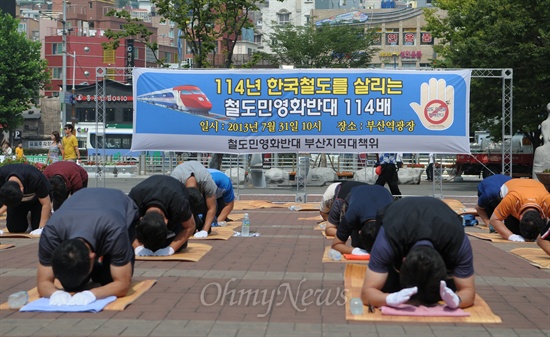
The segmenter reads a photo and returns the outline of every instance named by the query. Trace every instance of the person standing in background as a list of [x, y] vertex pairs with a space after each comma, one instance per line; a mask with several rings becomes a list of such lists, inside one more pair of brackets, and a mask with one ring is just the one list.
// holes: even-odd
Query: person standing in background
[[434, 160], [433, 153], [429, 153], [429, 161], [428, 165], [426, 169], [427, 179], [427, 181], [433, 181], [433, 177], [434, 167], [433, 169], [434, 164]]
[[398, 186], [398, 171], [396, 159], [396, 153], [383, 153], [379, 155], [379, 160], [378, 165], [382, 166], [382, 170], [375, 184], [378, 185], [383, 186], [387, 183], [390, 189], [390, 191], [394, 197], [400, 197], [401, 193]]
[[64, 151], [63, 156], [63, 160], [66, 160], [76, 162], [80, 160], [80, 153], [78, 147], [78, 142], [76, 136], [73, 134], [74, 128], [72, 124], [66, 124], [64, 128], [65, 136], [62, 140], [62, 144]]
[[20, 159], [24, 158], [24, 152], [22, 143], [18, 143], [17, 147], [16, 148], [16, 159]]
[[8, 141], [4, 140], [4, 142], [2, 144], [2, 154], [6, 156], [11, 156], [13, 152], [12, 151], [11, 145]]
[[64, 152], [60, 134], [56, 131], [51, 132], [51, 137], [52, 143], [49, 147], [48, 155], [47, 158], [47, 162], [48, 164], [52, 164], [58, 162], [62, 157], [63, 159], [63, 152]]
[[397, 153], [396, 156], [396, 164], [398, 169], [402, 168], [403, 166], [403, 153]]

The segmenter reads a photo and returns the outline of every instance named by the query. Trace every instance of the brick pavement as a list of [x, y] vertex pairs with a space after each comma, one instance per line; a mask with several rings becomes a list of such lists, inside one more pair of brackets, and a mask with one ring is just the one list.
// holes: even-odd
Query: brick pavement
[[[325, 246], [330, 243], [317, 231], [312, 231], [316, 221], [297, 219], [314, 216], [316, 212], [297, 212], [282, 208], [245, 211], [251, 216], [251, 229], [259, 232], [261, 236], [248, 238], [234, 237], [226, 241], [212, 240], [206, 242], [214, 248], [198, 262], [160, 262], [140, 261], [136, 263], [135, 280], [154, 278], [158, 280], [156, 285], [122, 312], [106, 311], [98, 313], [22, 313], [6, 310], [0, 311], [0, 336], [366, 336], [550, 336], [550, 271], [538, 269], [508, 251], [512, 248], [527, 244], [494, 244], [474, 238], [470, 239], [474, 248], [477, 291], [503, 320], [502, 324], [403, 323], [363, 323], [346, 321], [342, 300], [344, 264], [322, 264], [321, 257]], [[34, 287], [38, 239], [5, 239], [0, 243], [14, 243], [17, 247], [0, 252], [0, 301], [5, 302], [9, 294]]]

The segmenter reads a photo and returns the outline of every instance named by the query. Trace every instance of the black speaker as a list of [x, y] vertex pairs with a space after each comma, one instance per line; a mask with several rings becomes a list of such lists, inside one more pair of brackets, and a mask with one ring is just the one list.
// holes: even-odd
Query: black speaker
[[0, 9], [3, 13], [7, 13], [13, 16], [14, 18], [16, 15], [16, 1], [14, 0], [1, 0], [0, 3]]

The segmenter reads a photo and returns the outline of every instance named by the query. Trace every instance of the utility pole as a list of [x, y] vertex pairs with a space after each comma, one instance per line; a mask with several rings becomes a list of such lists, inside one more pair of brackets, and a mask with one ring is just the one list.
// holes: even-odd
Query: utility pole
[[73, 126], [73, 130], [75, 127], [76, 115], [75, 108], [76, 110], [75, 97], [75, 83], [76, 63], [76, 51], [73, 51], [73, 56], [72, 54], [73, 60], [72, 81], [71, 102], [72, 105], [71, 122]]
[[66, 99], [65, 95], [67, 86], [67, 54], [66, 19], [66, 0], [63, 0], [62, 6], [63, 4], [62, 31], [62, 96], [61, 100], [62, 104], [61, 119], [60, 117], [61, 125], [61, 130], [66, 123], [66, 116], [67, 106]]

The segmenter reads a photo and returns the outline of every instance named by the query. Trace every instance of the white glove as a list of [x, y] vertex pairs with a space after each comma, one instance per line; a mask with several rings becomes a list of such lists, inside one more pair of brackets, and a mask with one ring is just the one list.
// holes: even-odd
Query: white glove
[[135, 255], [140, 256], [152, 256], [155, 254], [149, 249], [147, 249], [143, 246], [139, 246], [135, 248]]
[[153, 253], [154, 256], [169, 256], [174, 254], [175, 252], [173, 248], [169, 246], [158, 250]]
[[513, 234], [508, 237], [509, 242], [510, 241], [515, 242], [525, 242], [525, 240], [521, 235]]
[[448, 307], [452, 309], [456, 309], [459, 306], [460, 302], [460, 298], [454, 292], [454, 291], [447, 287], [445, 281], [440, 281], [440, 293], [441, 299], [445, 302]]
[[43, 228], [38, 228], [30, 232], [31, 235], [41, 235], [43, 230]]
[[95, 301], [96, 297], [92, 292], [87, 290], [87, 291], [80, 292], [73, 295], [67, 304], [68, 305], [87, 305]]
[[398, 292], [393, 293], [389, 294], [386, 298], [386, 302], [388, 306], [396, 307], [408, 301], [412, 295], [416, 294], [418, 292], [418, 288], [415, 286], [416, 287], [407, 288], [403, 289]]
[[369, 255], [369, 253], [365, 250], [361, 248], [357, 247], [355, 249], [354, 247], [351, 253], [353, 255]]
[[57, 290], [50, 296], [49, 301], [49, 305], [56, 306], [58, 306], [67, 305], [70, 299], [71, 299], [71, 295], [69, 293], [62, 290]]
[[208, 232], [203, 230], [200, 231], [194, 234], [194, 237], [197, 238], [204, 238], [208, 237]]

